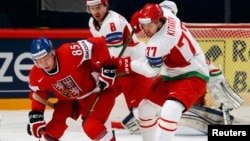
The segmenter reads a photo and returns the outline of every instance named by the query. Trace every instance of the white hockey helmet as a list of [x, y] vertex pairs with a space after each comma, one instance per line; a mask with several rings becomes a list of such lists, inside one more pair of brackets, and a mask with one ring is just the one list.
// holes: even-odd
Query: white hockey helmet
[[159, 4], [162, 8], [166, 8], [171, 10], [175, 15], [177, 14], [178, 10], [176, 3], [172, 1], [166, 0], [165, 0]]

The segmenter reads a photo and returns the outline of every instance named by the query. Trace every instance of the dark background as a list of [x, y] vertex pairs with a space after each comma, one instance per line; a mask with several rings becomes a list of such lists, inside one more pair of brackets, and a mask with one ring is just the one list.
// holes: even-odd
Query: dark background
[[[90, 15], [86, 13], [68, 13], [56, 12], [46, 13], [40, 10], [41, 5], [39, 0], [0, 0], [0, 27], [5, 28], [36, 28], [40, 27], [59, 28], [87, 28], [88, 24], [87, 23]], [[178, 14], [177, 14], [182, 21], [190, 23], [250, 23], [250, 0], [171, 0], [176, 2], [178, 7]], [[109, 0], [110, 9], [116, 11], [124, 16], [129, 21], [132, 14], [136, 11], [140, 9], [147, 3], [159, 3], [163, 0]]]

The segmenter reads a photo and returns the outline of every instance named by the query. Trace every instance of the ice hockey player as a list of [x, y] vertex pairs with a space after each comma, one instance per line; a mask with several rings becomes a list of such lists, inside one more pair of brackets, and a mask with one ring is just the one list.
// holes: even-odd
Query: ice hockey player
[[204, 96], [210, 75], [207, 62], [203, 53], [199, 45], [185, 26], [173, 12], [174, 11], [169, 10], [164, 13], [162, 7], [158, 4], [153, 4], [149, 3], [144, 6], [143, 9], [139, 11], [138, 17], [139, 25], [149, 38], [146, 51], [147, 62], [143, 62], [135, 60], [131, 62], [131, 66], [132, 70], [149, 77], [159, 76], [148, 97], [141, 102], [139, 106], [139, 116], [142, 135], [144, 141], [155, 141], [172, 140], [177, 128], [177, 124], [180, 120], [182, 114], [192, 108], [192, 107], [200, 97]]
[[[213, 99], [215, 104], [217, 105], [218, 109], [208, 108], [210, 107], [204, 107], [205, 102], [205, 95], [198, 100], [198, 105], [197, 104], [193, 110], [192, 108], [192, 112], [194, 112], [200, 116], [210, 115], [209, 116], [204, 118], [210, 118], [209, 121], [203, 121], [205, 123], [199, 123], [202, 124], [230, 124], [234, 121], [232, 121], [233, 117], [229, 114], [229, 111], [239, 108], [243, 103], [244, 102], [242, 98], [231, 88], [222, 72], [222, 70], [216, 67], [210, 62], [207, 59], [207, 66], [209, 70], [209, 81], [207, 85], [209, 93]], [[163, 15], [165, 15], [170, 11], [174, 14], [176, 15], [178, 11], [176, 4], [171, 1], [165, 0], [159, 4], [163, 11]], [[141, 32], [141, 26], [138, 25], [138, 21], [139, 11], [132, 16], [130, 23], [133, 26], [139, 27], [137, 28], [137, 32]], [[194, 117], [193, 114], [190, 116], [188, 113], [187, 115], [183, 115], [182, 122], [180, 123], [189, 123], [184, 121], [186, 120], [191, 118], [189, 117]], [[188, 124], [190, 125], [194, 128], [195, 128], [202, 131], [206, 131], [207, 128], [202, 128], [206, 126], [205, 125], [200, 128], [201, 126], [196, 127], [195, 124]], [[197, 117], [193, 119], [197, 121]], [[203, 107], [196, 107], [198, 106], [203, 106]], [[196, 112], [198, 109], [198, 113]]]
[[[31, 54], [35, 64], [29, 74], [29, 81], [31, 104], [31, 110], [29, 113], [29, 120], [27, 128], [28, 134], [41, 139], [41, 141], [58, 141], [63, 135], [68, 126], [66, 123], [67, 118], [77, 119], [78, 117], [82, 118], [83, 122], [82, 126], [83, 130], [91, 140], [106, 141], [115, 141], [111, 129], [111, 124], [109, 124], [107, 120], [115, 102], [116, 97], [113, 93], [112, 87], [116, 76], [116, 68], [112, 61], [104, 39], [100, 37], [94, 38], [90, 38], [69, 43], [65, 43], [56, 49], [54, 49], [51, 41], [45, 37], [32, 40], [31, 49]], [[48, 99], [51, 92], [58, 100], [54, 107], [52, 119], [47, 122], [44, 117], [45, 105], [35, 98], [37, 95], [46, 100]], [[96, 104], [92, 107], [94, 100], [100, 91], [101, 93]], [[88, 112], [92, 109], [89, 115]]]
[[[134, 34], [130, 39], [130, 34], [132, 34], [133, 30], [129, 23], [123, 16], [116, 12], [109, 9], [109, 5], [108, 0], [86, 0], [87, 9], [90, 12], [92, 16], [89, 21], [89, 27], [91, 32], [94, 37], [105, 37], [107, 46], [111, 55], [116, 62], [120, 62], [119, 64], [126, 68], [129, 65], [127, 64], [128, 60], [126, 59], [123, 60], [115, 59], [117, 57], [122, 57], [118, 55], [128, 56], [133, 60], [143, 58], [144, 60], [144, 52], [146, 46], [144, 42], [138, 40]], [[122, 123], [126, 129], [127, 128], [132, 134], [136, 134], [140, 133], [138, 119], [133, 115], [138, 112], [136, 112], [139, 102], [146, 96], [150, 86], [152, 82], [152, 78], [148, 78], [140, 74], [136, 73], [132, 73], [125, 75], [118, 75], [115, 82], [116, 92], [117, 97], [121, 94], [124, 95], [128, 108], [130, 112], [128, 116], [123, 119]], [[125, 51], [121, 54], [122, 48], [125, 47]], [[124, 70], [125, 73], [130, 70]], [[117, 67], [117, 74], [119, 71]]]

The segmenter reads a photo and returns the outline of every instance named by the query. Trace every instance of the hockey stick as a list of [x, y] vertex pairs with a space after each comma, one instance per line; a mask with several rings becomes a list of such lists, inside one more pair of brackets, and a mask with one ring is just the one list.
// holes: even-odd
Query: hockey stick
[[[86, 120], [87, 119], [94, 108], [99, 99], [100, 96], [103, 90], [101, 89], [96, 96], [92, 104], [85, 117], [84, 118], [83, 122], [82, 123], [83, 126]], [[121, 57], [123, 54], [127, 46], [132, 38], [133, 34], [134, 35], [136, 28], [133, 28], [131, 33], [130, 34], [130, 35], [124, 44], [121, 51], [118, 56], [119, 57]]]
[[136, 27], [133, 27], [131, 32], [128, 38], [124, 44], [123, 43], [123, 47], [121, 51], [118, 56], [119, 57], [121, 57], [123, 54], [128, 45], [132, 38], [136, 30]]
[[[38, 95], [38, 94], [34, 92], [32, 96], [32, 98], [41, 103], [45, 105], [51, 107], [49, 108], [54, 108], [54, 104], [48, 100], [46, 100]], [[84, 95], [85, 97], [90, 95], [90, 94], [95, 92], [99, 92], [101, 90], [98, 88], [97, 88], [93, 89], [93, 90], [89, 92]], [[83, 97], [79, 97], [81, 98], [77, 98], [80, 99], [85, 98]]]
[[98, 101], [101, 94], [103, 90], [102, 88], [97, 94], [92, 104], [91, 105], [91, 106], [87, 112], [87, 113], [82, 122], [82, 125], [84, 125], [86, 120], [89, 116], [90, 114], [93, 110], [95, 106]]
[[[39, 130], [39, 133], [43, 136], [44, 136], [45, 139], [49, 141], [61, 141], [57, 139], [56, 139], [53, 137], [52, 137], [46, 133], [47, 132], [43, 130]], [[39, 141], [40, 141], [40, 140], [39, 139]]]
[[46, 100], [38, 95], [37, 93], [33, 93], [32, 98], [41, 103], [50, 107], [50, 108], [54, 108], [54, 104], [51, 102], [47, 100]]

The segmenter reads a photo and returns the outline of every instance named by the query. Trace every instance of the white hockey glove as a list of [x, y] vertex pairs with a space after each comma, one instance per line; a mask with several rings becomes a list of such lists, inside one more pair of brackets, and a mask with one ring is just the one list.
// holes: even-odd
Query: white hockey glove
[[140, 129], [139, 120], [135, 118], [135, 115], [134, 117], [133, 112], [129, 112], [131, 113], [122, 121], [122, 125], [132, 134], [140, 134]]
[[215, 103], [218, 107], [222, 108], [221, 105], [225, 106], [224, 107], [224, 109], [230, 109], [230, 110], [239, 108], [243, 103], [244, 102], [242, 98], [237, 94], [235, 93], [228, 83], [228, 82], [222, 73], [219, 69], [214, 70], [210, 71], [210, 79], [208, 83], [208, 88], [213, 99]]

